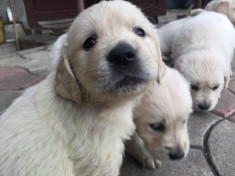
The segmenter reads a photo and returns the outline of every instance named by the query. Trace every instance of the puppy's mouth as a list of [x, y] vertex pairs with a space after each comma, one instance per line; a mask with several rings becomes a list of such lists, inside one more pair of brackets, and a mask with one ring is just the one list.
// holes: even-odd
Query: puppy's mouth
[[194, 102], [194, 106], [193, 104], [194, 108], [195, 111], [200, 111], [198, 112], [203, 111], [201, 112], [209, 111], [213, 110], [215, 107], [216, 106], [211, 103], [207, 103], [201, 102], [203, 103]]
[[115, 87], [117, 88], [128, 87], [126, 86], [130, 87], [138, 85], [143, 83], [147, 81], [145, 80], [137, 77], [129, 76], [124, 76], [124, 78], [117, 82]]

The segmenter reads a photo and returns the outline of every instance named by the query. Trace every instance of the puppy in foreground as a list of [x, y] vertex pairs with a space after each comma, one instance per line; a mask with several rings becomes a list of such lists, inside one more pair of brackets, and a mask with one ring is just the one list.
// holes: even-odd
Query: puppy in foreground
[[136, 106], [134, 112], [134, 121], [136, 125], [136, 131], [130, 140], [126, 141], [126, 151], [137, 159], [143, 167], [152, 168], [156, 168], [161, 165], [161, 161], [165, 156], [169, 156], [170, 159], [180, 159], [186, 157], [189, 150], [189, 139], [187, 125], [188, 118], [192, 110], [192, 101], [189, 84], [181, 74], [176, 70], [167, 67], [166, 73], [159, 86], [156, 81], [146, 92], [142, 98], [139, 105]]
[[122, 1], [103, 1], [83, 11], [75, 20], [67, 33], [67, 47], [63, 46], [57, 70], [52, 72], [46, 79], [37, 85], [25, 91], [22, 96], [17, 99], [13, 103], [0, 118], [0, 176], [7, 176], [97, 176], [118, 176], [124, 148], [123, 141], [129, 138], [134, 130], [134, 126], [132, 114], [134, 105], [136, 100], [154, 80], [160, 80], [164, 72], [164, 65], [161, 59], [158, 37], [153, 26], [135, 6], [128, 2]]
[[220, 96], [220, 94], [223, 88], [227, 88], [232, 73], [231, 70], [231, 62], [234, 54], [235, 42], [235, 31], [231, 23], [225, 15], [213, 12], [202, 12], [196, 16], [187, 20], [176, 35], [173, 44], [172, 54], [175, 61], [175, 66], [185, 77], [191, 84], [191, 93], [193, 100], [193, 104], [194, 110], [211, 111], [216, 105]]

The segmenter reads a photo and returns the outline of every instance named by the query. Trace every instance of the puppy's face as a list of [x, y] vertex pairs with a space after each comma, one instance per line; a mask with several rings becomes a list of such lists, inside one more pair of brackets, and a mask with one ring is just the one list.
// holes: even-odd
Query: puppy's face
[[160, 71], [164, 69], [164, 66], [162, 62], [158, 44], [159, 43], [158, 38], [153, 26], [143, 15], [140, 10], [128, 2], [122, 1], [104, 1], [89, 8], [80, 14], [72, 25], [68, 33], [68, 40], [67, 57], [75, 77], [85, 90], [96, 96], [115, 95], [121, 96], [132, 95], [139, 93], [145, 88], [148, 82], [161, 76]]
[[193, 56], [189, 59], [186, 55], [186, 58], [179, 58], [176, 64], [176, 66], [189, 82], [190, 82], [191, 86], [191, 93], [193, 100], [193, 106], [194, 110], [203, 111], [210, 111], [214, 109], [220, 97], [221, 92], [225, 85], [224, 81], [226, 76], [225, 73], [224, 69], [225, 65], [223, 62], [220, 62], [221, 59], [215, 57], [211, 59], [199, 58], [193, 58]]
[[140, 105], [135, 108], [134, 115], [134, 119], [136, 126], [136, 131], [143, 140], [146, 148], [151, 154], [153, 156], [159, 159], [167, 155], [172, 159], [179, 159], [184, 157], [187, 155], [189, 148], [189, 139], [188, 134], [187, 123], [189, 115], [192, 111], [192, 100], [190, 95], [189, 86], [179, 73], [174, 71], [169, 78], [167, 73], [165, 77], [164, 77], [160, 86], [156, 84], [147, 91], [142, 100]]

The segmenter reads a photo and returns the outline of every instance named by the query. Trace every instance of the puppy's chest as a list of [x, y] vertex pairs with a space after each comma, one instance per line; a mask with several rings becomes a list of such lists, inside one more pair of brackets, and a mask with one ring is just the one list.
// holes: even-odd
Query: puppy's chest
[[[70, 146], [70, 156], [74, 164], [74, 170], [77, 175], [114, 175], [112, 176], [118, 175], [119, 169], [122, 162], [122, 155], [124, 148], [123, 141], [131, 135], [134, 130], [134, 126], [132, 120], [132, 112], [125, 112], [122, 114], [118, 114], [114, 111], [115, 112], [106, 112], [94, 113], [88, 112], [84, 113], [82, 119], [77, 120], [77, 132], [76, 136], [72, 142]], [[125, 121], [123, 121], [122, 116], [125, 116]]]

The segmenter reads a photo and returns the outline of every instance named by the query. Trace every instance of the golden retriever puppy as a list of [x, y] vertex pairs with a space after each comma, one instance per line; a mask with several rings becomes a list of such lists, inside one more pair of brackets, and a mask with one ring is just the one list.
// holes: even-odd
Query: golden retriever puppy
[[164, 65], [161, 59], [158, 37], [153, 26], [145, 17], [138, 8], [128, 2], [122, 1], [103, 1], [80, 13], [69, 29], [67, 36], [67, 45], [62, 48], [57, 70], [52, 72], [46, 79], [37, 85], [25, 91], [6, 111], [1, 117], [0, 122], [0, 176], [106, 176], [118, 176], [124, 148], [123, 140], [128, 139], [134, 130], [132, 111], [136, 100], [145, 90], [152, 81], [161, 78], [164, 72]]
[[136, 125], [136, 131], [130, 141], [126, 141], [126, 150], [138, 160], [143, 167], [154, 168], [159, 167], [164, 156], [169, 155], [170, 159], [179, 159], [185, 157], [189, 150], [189, 139], [187, 125], [188, 118], [192, 110], [192, 101], [189, 84], [181, 74], [176, 70], [167, 67], [166, 73], [159, 86], [156, 82], [152, 84], [142, 98], [139, 104], [135, 107], [134, 114], [134, 121]]
[[184, 18], [182, 19], [176, 20], [164, 25], [158, 29], [157, 30], [159, 36], [160, 42], [160, 48], [163, 55], [171, 53], [173, 40], [175, 36], [175, 35], [180, 29], [188, 18]]
[[210, 2], [209, 2], [205, 8], [205, 10], [209, 11], [213, 11], [224, 14], [225, 15], [229, 18], [232, 23], [235, 23], [235, 0], [214, 0]]
[[193, 100], [193, 104], [194, 110], [211, 111], [217, 104], [221, 92], [224, 87], [227, 88], [231, 74], [231, 68], [230, 64], [233, 57], [235, 45], [235, 31], [231, 23], [225, 15], [213, 12], [203, 12], [185, 22], [180, 31], [176, 35], [173, 45], [172, 55], [175, 62], [175, 66], [185, 77], [191, 84], [191, 93]]
[[164, 25], [158, 29], [157, 30], [159, 36], [160, 42], [160, 48], [163, 55], [167, 55], [171, 54], [172, 51], [172, 47], [174, 39], [178, 31], [179, 31], [186, 21], [204, 11], [205, 10], [199, 9], [198, 9], [191, 11], [188, 17], [180, 19], [172, 21]]

